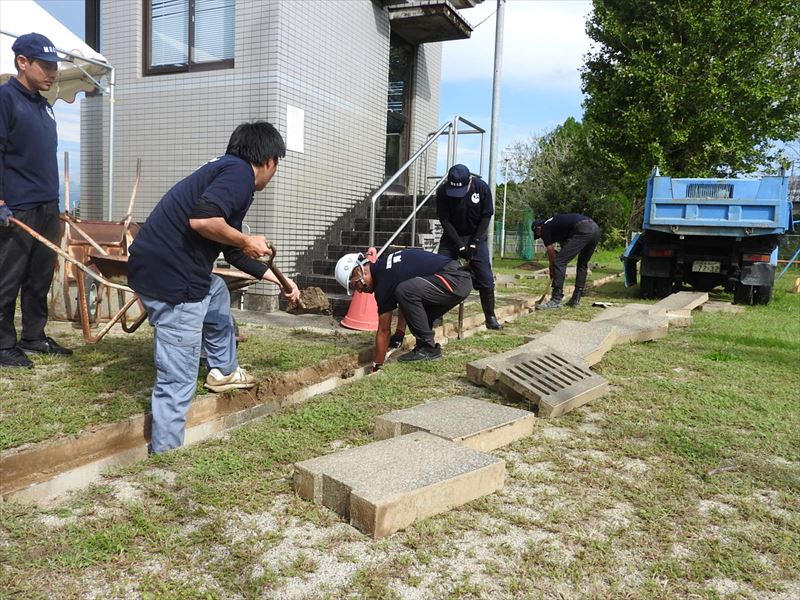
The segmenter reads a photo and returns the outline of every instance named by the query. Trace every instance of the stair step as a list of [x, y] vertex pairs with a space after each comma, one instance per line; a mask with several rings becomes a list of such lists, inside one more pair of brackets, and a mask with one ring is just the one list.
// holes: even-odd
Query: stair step
[[[341, 233], [341, 239], [342, 243], [352, 245], [361, 245], [365, 247], [369, 246], [369, 232], [365, 231], [346, 231]], [[394, 231], [376, 231], [375, 236], [375, 245], [379, 246], [386, 242], [394, 233]], [[402, 232], [394, 240], [395, 244], [406, 246], [412, 245], [411, 232]]]
[[[382, 216], [376, 219], [376, 231], [396, 231], [404, 222], [406, 218], [388, 218]], [[423, 233], [430, 232], [437, 222], [435, 219], [418, 218], [416, 222], [416, 227], [418, 232]], [[368, 219], [356, 219], [354, 222], [354, 230], [359, 231], [369, 231], [370, 224]], [[411, 227], [411, 221], [406, 225], [406, 229], [410, 231]]]

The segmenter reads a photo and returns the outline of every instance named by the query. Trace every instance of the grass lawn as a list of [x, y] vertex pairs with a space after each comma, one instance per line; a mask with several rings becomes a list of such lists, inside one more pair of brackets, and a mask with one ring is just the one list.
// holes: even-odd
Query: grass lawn
[[[500, 332], [482, 333], [447, 345], [441, 362], [390, 366], [375, 376], [363, 378], [280, 414], [252, 422], [215, 439], [118, 470], [96, 485], [48, 509], [15, 503], [0, 504], [0, 597], [193, 598], [523, 598], [797, 598], [800, 588], [800, 296], [787, 292], [798, 270], [779, 280], [771, 306], [749, 308], [742, 314], [694, 313], [694, 323], [655, 342], [614, 347], [594, 369], [611, 382], [611, 392], [594, 403], [555, 420], [538, 420], [533, 435], [495, 453], [507, 461], [507, 482], [503, 491], [422, 522], [377, 543], [365, 538], [329, 511], [294, 497], [291, 483], [292, 463], [349, 446], [368, 443], [375, 415], [455, 393], [499, 401], [490, 391], [472, 385], [465, 379], [465, 363], [520, 344], [524, 334], [551, 329], [561, 318], [588, 320], [601, 309], [589, 307], [591, 300], [636, 301], [635, 290], [625, 290], [619, 281], [591, 291], [583, 307], [523, 316]], [[149, 370], [149, 341], [145, 333], [135, 353], [128, 344], [94, 358], [80, 355], [85, 373], [98, 365], [100, 379], [115, 369], [106, 394], [123, 387], [138, 398], [137, 412], [145, 406], [151, 376], [134, 368], [141, 361]], [[4, 441], [20, 439], [28, 428], [42, 431], [47, 420], [38, 418], [3, 427]], [[332, 347], [262, 365], [276, 369], [323, 357], [340, 346], [328, 339]], [[70, 395], [69, 387], [94, 385], [91, 377], [74, 377], [54, 394]], [[497, 271], [511, 273], [521, 261], [498, 261]], [[541, 295], [542, 281], [530, 279], [520, 283]], [[616, 269], [615, 254], [597, 257], [609, 269]]]

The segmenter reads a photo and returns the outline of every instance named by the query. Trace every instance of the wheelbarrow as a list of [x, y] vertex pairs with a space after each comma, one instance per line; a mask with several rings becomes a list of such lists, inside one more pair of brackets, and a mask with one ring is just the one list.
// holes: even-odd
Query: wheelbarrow
[[[125, 333], [134, 333], [148, 316], [135, 291], [127, 285], [128, 254], [110, 254], [98, 245], [96, 253], [90, 251], [82, 262], [23, 223], [12, 217], [10, 221], [56, 253], [84, 275], [76, 277], [78, 310], [79, 320], [85, 341], [91, 345], [100, 341], [118, 321]], [[230, 291], [240, 290], [258, 281], [253, 277], [237, 269], [225, 268], [213, 268], [212, 273], [222, 277]], [[117, 308], [108, 316], [108, 321], [99, 331], [95, 332], [91, 328], [98, 318], [103, 288], [110, 297], [111, 290], [116, 290]], [[273, 272], [285, 291], [292, 292], [292, 287], [282, 273], [273, 263], [278, 250], [271, 244], [272, 253], [264, 262]], [[128, 314], [136, 304], [139, 312], [132, 316]], [[61, 215], [62, 220], [72, 224], [69, 215]], [[82, 235], [94, 242], [85, 229]]]

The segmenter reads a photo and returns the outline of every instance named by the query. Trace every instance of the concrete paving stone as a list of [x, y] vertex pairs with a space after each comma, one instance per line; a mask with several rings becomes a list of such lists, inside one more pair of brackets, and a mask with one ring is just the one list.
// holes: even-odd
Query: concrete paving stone
[[429, 516], [443, 512], [499, 490], [504, 486], [505, 464], [503, 460], [424, 432], [416, 432], [296, 463], [294, 473], [294, 489], [300, 497], [322, 504], [348, 520], [350, 524], [377, 540]]
[[526, 399], [529, 403], [538, 405], [539, 417], [556, 417], [566, 413], [603, 395], [608, 390], [608, 382], [600, 376], [554, 352], [543, 354], [522, 354], [509, 358], [499, 374], [498, 381], [501, 385], [501, 391], [511, 390], [517, 396]]
[[653, 305], [657, 308], [665, 310], [669, 312], [677, 310], [692, 310], [708, 301], [708, 294], [705, 292], [697, 292], [681, 291], [670, 295]]
[[741, 313], [745, 311], [744, 307], [727, 302], [715, 301], [709, 301], [699, 307], [699, 311], [714, 313], [720, 312], [733, 313]]
[[526, 342], [534, 342], [551, 348], [557, 352], [573, 357], [580, 357], [584, 366], [592, 366], [600, 361], [606, 352], [612, 348], [618, 336], [616, 326], [605, 322], [585, 322], [566, 320], [561, 320], [550, 332], [537, 336], [524, 338]]
[[614, 344], [619, 344], [631, 342], [642, 342], [655, 340], [666, 336], [669, 328], [669, 319], [666, 314], [657, 315], [649, 314], [642, 312], [635, 312], [605, 321], [606, 323], [615, 325], [617, 328], [617, 338]]
[[451, 441], [465, 445], [473, 449], [486, 452], [501, 447], [532, 434], [535, 417], [531, 412], [463, 396], [455, 396], [421, 404], [407, 409], [393, 411], [375, 418], [375, 439], [386, 439], [418, 431], [424, 431]]
[[614, 306], [607, 308], [593, 317], [590, 322], [605, 321], [622, 317], [627, 315], [639, 313], [652, 314], [666, 314], [666, 311], [662, 309], [656, 309], [655, 305], [635, 303]]

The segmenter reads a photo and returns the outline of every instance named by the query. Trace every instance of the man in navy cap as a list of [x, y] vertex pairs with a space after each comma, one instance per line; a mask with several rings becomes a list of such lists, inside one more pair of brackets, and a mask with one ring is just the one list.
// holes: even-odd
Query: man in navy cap
[[456, 164], [449, 171], [446, 183], [438, 189], [436, 198], [437, 214], [444, 230], [440, 240], [438, 253], [453, 259], [462, 258], [468, 262], [473, 275], [473, 285], [479, 292], [487, 329], [502, 329], [495, 315], [494, 277], [491, 266], [486, 234], [494, 209], [492, 195], [488, 185], [481, 179], [470, 174], [469, 168], [462, 164]]
[[[550, 276], [552, 280], [552, 293], [549, 302], [538, 305], [536, 309], [555, 309], [561, 306], [567, 264], [576, 256], [578, 256], [575, 288], [571, 298], [566, 304], [571, 307], [578, 307], [584, 289], [588, 271], [588, 263], [596, 248], [601, 236], [601, 228], [590, 218], [580, 214], [569, 213], [556, 215], [550, 218], [536, 221], [532, 226], [535, 238], [541, 238], [544, 243], [549, 262]], [[560, 251], [556, 252], [554, 248], [554, 242], [560, 243]]]
[[[44, 333], [48, 312], [47, 294], [51, 284], [56, 258], [54, 253], [28, 234], [11, 225], [9, 219], [13, 216], [56, 244], [59, 237], [59, 181], [57, 161], [57, 136], [55, 116], [49, 103], [39, 92], [49, 90], [56, 80], [59, 57], [52, 42], [42, 34], [30, 33], [18, 37], [13, 45], [17, 75], [0, 87], [0, 367], [33, 367], [25, 353], [71, 355], [72, 351], [62, 347]], [[22, 334], [18, 344], [14, 322], [17, 295], [21, 296]]]

